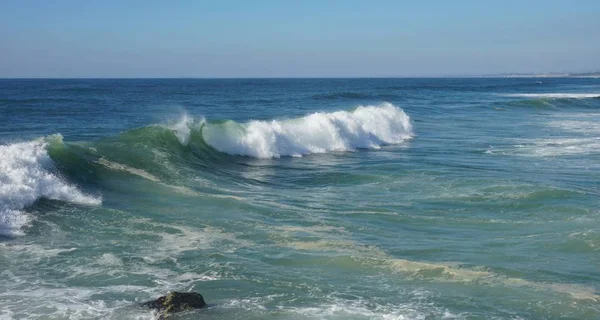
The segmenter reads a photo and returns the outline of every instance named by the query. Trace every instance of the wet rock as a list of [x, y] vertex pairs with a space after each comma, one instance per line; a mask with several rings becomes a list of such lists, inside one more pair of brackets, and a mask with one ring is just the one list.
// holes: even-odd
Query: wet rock
[[141, 304], [142, 306], [157, 310], [161, 315], [162, 319], [170, 314], [193, 309], [200, 309], [206, 306], [206, 304], [203, 298], [199, 293], [193, 292], [186, 293], [180, 292], [169, 292], [166, 296], [162, 296], [156, 299]]

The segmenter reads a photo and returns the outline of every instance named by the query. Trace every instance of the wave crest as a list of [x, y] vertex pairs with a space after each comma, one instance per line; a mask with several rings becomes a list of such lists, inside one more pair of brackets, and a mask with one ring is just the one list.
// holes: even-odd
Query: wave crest
[[192, 130], [199, 130], [205, 122], [205, 120], [202, 116], [198, 121], [191, 117], [186, 113], [181, 116], [177, 121], [173, 122], [166, 127], [171, 130], [182, 145], [188, 145], [190, 137]]
[[524, 98], [539, 99], [581, 99], [596, 98], [600, 98], [600, 93], [521, 93], [517, 94], [506, 94], [503, 96], [510, 97]]
[[[21, 234], [20, 228], [28, 222], [29, 218], [22, 210], [39, 199], [44, 198], [93, 205], [97, 205], [101, 203], [100, 199], [83, 194], [77, 187], [70, 184], [52, 172], [54, 165], [46, 150], [47, 142], [44, 138], [39, 140], [0, 146], [0, 235], [12, 236]], [[52, 138], [62, 140], [61, 136], [57, 135]]]
[[334, 151], [352, 151], [359, 148], [366, 148], [377, 149], [384, 145], [397, 144], [411, 138], [413, 134], [410, 118], [403, 110], [389, 103], [384, 103], [378, 106], [361, 106], [352, 111], [340, 111], [328, 113], [314, 113], [300, 118], [285, 120], [259, 121], [253, 121], [246, 123], [239, 123], [232, 121], [221, 123], [206, 123], [202, 129], [202, 134], [206, 143], [217, 150], [228, 154], [248, 156], [258, 158], [277, 158], [283, 156], [297, 156]]

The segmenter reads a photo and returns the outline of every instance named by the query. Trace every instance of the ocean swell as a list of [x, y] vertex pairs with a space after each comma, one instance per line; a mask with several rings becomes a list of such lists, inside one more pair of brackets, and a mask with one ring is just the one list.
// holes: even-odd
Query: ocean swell
[[[39, 199], [44, 198], [91, 205], [97, 205], [101, 203], [101, 199], [84, 194], [75, 186], [70, 184], [53, 172], [54, 165], [47, 152], [46, 147], [48, 143], [45, 138], [34, 141], [4, 145], [0, 145], [0, 235], [11, 236], [22, 234], [21, 227], [28, 223], [29, 218], [23, 210], [34, 203]], [[54, 136], [48, 139], [61, 139], [61, 136]]]
[[210, 122], [202, 118], [195, 119], [184, 115], [179, 120], [167, 125], [154, 125], [125, 132], [119, 135], [92, 142], [82, 143], [63, 143], [62, 136], [56, 135], [27, 142], [0, 145], [0, 236], [14, 236], [23, 234], [23, 226], [27, 225], [31, 217], [25, 210], [42, 198], [89, 205], [101, 205], [101, 198], [86, 194], [65, 176], [87, 177], [93, 181], [102, 168], [138, 176], [154, 182], [166, 183], [176, 174], [172, 167], [189, 166], [217, 174], [230, 173], [235, 177], [235, 168], [225, 166], [227, 155], [239, 155], [257, 158], [273, 158], [339, 151], [352, 151], [360, 148], [377, 149], [384, 145], [397, 144], [411, 138], [413, 133], [409, 116], [401, 109], [389, 103], [384, 103], [378, 106], [362, 106], [350, 111], [320, 112], [293, 119], [239, 123], [231, 120]]
[[510, 97], [522, 98], [541, 99], [583, 99], [596, 98], [600, 98], [600, 93], [521, 93], [517, 94], [506, 94], [503, 96]]
[[351, 151], [361, 148], [377, 149], [384, 145], [397, 144], [411, 138], [413, 134], [410, 118], [403, 110], [389, 103], [384, 103], [378, 106], [361, 106], [352, 111], [339, 111], [328, 113], [314, 113], [300, 118], [285, 120], [259, 121], [252, 121], [245, 123], [239, 123], [232, 121], [227, 121], [223, 123], [206, 123], [202, 128], [202, 134], [206, 143], [218, 151], [233, 155], [240, 155], [258, 158], [276, 158], [284, 156], [298, 156], [335, 151]]

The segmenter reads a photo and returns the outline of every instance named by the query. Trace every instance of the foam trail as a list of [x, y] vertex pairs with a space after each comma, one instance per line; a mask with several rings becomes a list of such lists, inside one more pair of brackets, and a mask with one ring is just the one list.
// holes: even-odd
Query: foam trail
[[600, 97], [600, 93], [526, 93], [524, 94], [504, 94], [503, 96], [511, 97], [532, 98], [540, 98], [559, 99], [563, 99], [567, 98], [574, 99], [597, 98]]
[[230, 154], [249, 156], [259, 158], [275, 158], [283, 156], [297, 156], [334, 151], [350, 151], [360, 148], [370, 148], [377, 149], [384, 145], [396, 144], [411, 138], [413, 134], [409, 116], [401, 109], [389, 103], [384, 103], [378, 106], [362, 106], [352, 111], [340, 111], [328, 113], [315, 113], [299, 118], [287, 120], [253, 121], [242, 124], [230, 121], [220, 124], [213, 124], [207, 123], [203, 128], [202, 133], [206, 142], [219, 151]]
[[[20, 230], [29, 220], [23, 209], [31, 205], [40, 198], [44, 198], [93, 205], [97, 205], [101, 203], [100, 199], [83, 194], [76, 186], [71, 185], [50, 171], [54, 165], [46, 150], [47, 141], [37, 140], [30, 142], [18, 143], [0, 146], [0, 235], [12, 236], [22, 234]], [[60, 139], [63, 137], [55, 136]]]

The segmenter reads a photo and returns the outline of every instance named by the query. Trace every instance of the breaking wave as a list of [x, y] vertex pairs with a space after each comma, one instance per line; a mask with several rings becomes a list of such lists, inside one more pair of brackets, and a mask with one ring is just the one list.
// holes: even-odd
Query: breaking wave
[[218, 151], [233, 155], [240, 155], [258, 158], [275, 158], [283, 156], [298, 156], [335, 151], [352, 151], [358, 149], [377, 149], [384, 145], [397, 144], [411, 138], [413, 133], [410, 117], [401, 109], [389, 103], [385, 103], [378, 106], [361, 106], [352, 111], [339, 111], [328, 113], [315, 113], [299, 118], [286, 120], [254, 121], [243, 123], [228, 121], [221, 123], [206, 123], [202, 128], [202, 134], [206, 143]]
[[56, 135], [47, 139], [42, 139], [34, 141], [0, 146], [0, 235], [10, 236], [19, 235], [23, 226], [29, 221], [29, 216], [22, 210], [43, 198], [92, 205], [97, 205], [101, 203], [101, 199], [84, 194], [74, 185], [66, 181], [55, 172], [54, 164], [48, 154], [46, 147], [49, 140], [61, 140], [60, 136]]
[[413, 136], [412, 126], [408, 115], [401, 109], [388, 103], [377, 106], [362, 106], [350, 111], [339, 111], [327, 113], [314, 113], [303, 117], [285, 120], [255, 121], [240, 123], [231, 120], [210, 122], [202, 118], [195, 119], [184, 114], [180, 120], [167, 125], [153, 125], [127, 131], [118, 135], [91, 142], [63, 142], [60, 134], [27, 142], [0, 145], [0, 235], [12, 236], [21, 234], [23, 226], [29, 222], [30, 216], [24, 210], [41, 199], [48, 199], [88, 205], [101, 205], [101, 199], [83, 192], [76, 184], [90, 182], [95, 189], [109, 169], [112, 173], [132, 175], [155, 182], [170, 183], [180, 170], [201, 170], [209, 178], [227, 176], [238, 180], [236, 162], [226, 159], [233, 155], [261, 158], [273, 158], [339, 151], [352, 151], [360, 148], [377, 149], [381, 146], [400, 143]]

